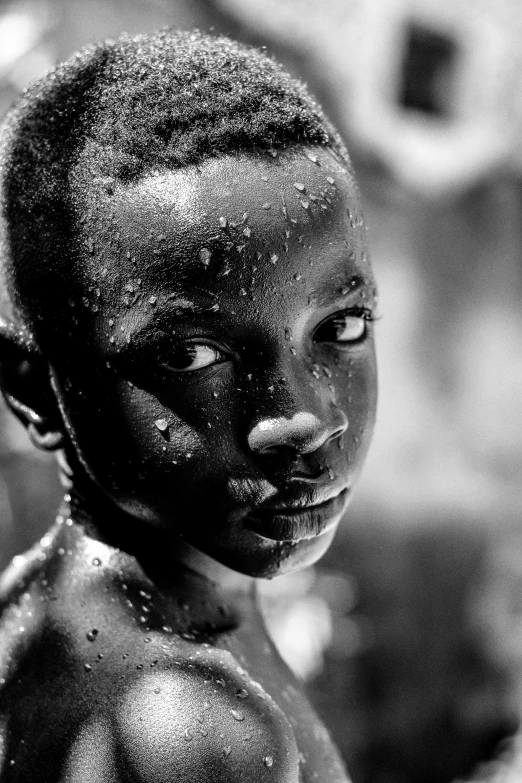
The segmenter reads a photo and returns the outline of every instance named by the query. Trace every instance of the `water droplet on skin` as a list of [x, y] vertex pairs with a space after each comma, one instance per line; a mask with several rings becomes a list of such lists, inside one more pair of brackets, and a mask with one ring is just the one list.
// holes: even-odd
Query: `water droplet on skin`
[[310, 152], [305, 152], [306, 155], [310, 161], [317, 165], [319, 165], [317, 156]]
[[211, 258], [211, 253], [209, 249], [207, 248], [202, 248], [200, 251], [200, 259], [202, 264], [207, 267], [209, 266]]
[[94, 642], [98, 634], [98, 630], [94, 628], [86, 634], [87, 641]]
[[315, 370], [314, 371], [313, 369], [312, 374], [316, 379], [319, 379], [320, 377], [319, 373]]
[[244, 236], [245, 236], [250, 239], [252, 232], [250, 228], [251, 227], [246, 227], [243, 231]]
[[249, 695], [247, 690], [243, 688], [240, 688], [236, 693], [236, 697], [240, 699], [246, 699], [248, 696]]
[[157, 301], [157, 297], [153, 296], [152, 295], [149, 299], [149, 303], [153, 306], [156, 305]]
[[305, 199], [301, 199], [300, 202], [300, 203], [303, 208], [303, 209], [308, 210], [309, 208], [309, 201]]
[[96, 557], [97, 558], [93, 558], [92, 562], [91, 560], [93, 566], [99, 566], [101, 565], [101, 561], [100, 559]]
[[247, 291], [243, 288], [241, 288], [239, 292], [239, 293], [241, 296], [245, 296], [247, 295]]
[[330, 369], [328, 367], [324, 366], [323, 367], [323, 372], [326, 377], [330, 378], [332, 377], [332, 373]]
[[263, 762], [266, 767], [271, 768], [273, 765], [273, 757], [271, 756], [266, 756], [265, 758], [264, 756]]
[[300, 192], [305, 192], [306, 189], [304, 184], [299, 182], [295, 182], [297, 183], [293, 183], [294, 188], [295, 188]]
[[269, 259], [271, 263], [275, 265], [277, 262], [279, 258], [280, 257], [276, 254], [272, 254]]
[[228, 222], [226, 217], [223, 216], [219, 218], [219, 224], [222, 229], [226, 229], [228, 225]]
[[223, 678], [216, 678], [215, 682], [219, 685], [224, 688], [226, 687], [226, 684]]
[[237, 721], [240, 722], [245, 720], [245, 716], [242, 712], [238, 710], [232, 709], [231, 712], [232, 717]]
[[228, 758], [230, 755], [232, 750], [230, 746], [225, 746], [223, 749], [223, 756], [224, 758]]
[[88, 663], [84, 663], [84, 670], [87, 672], [91, 672], [92, 670], [92, 666]]
[[329, 175], [326, 179], [329, 184], [333, 185], [335, 184], [335, 180], [331, 177]]
[[278, 153], [275, 149], [269, 148], [271, 149], [267, 149], [267, 154], [274, 158], [276, 158], [278, 154]]
[[187, 728], [184, 733], [184, 739], [189, 742], [190, 741], [192, 741], [193, 737], [192, 733], [191, 733], [190, 729]]
[[291, 354], [295, 356], [297, 352], [295, 348], [293, 347], [291, 347], [290, 350]]
[[162, 419], [155, 420], [154, 424], [159, 431], [163, 433], [167, 431], [168, 429], [168, 423], [166, 420], [162, 418]]
[[302, 279], [302, 275], [298, 273], [297, 273], [292, 277], [297, 281], [300, 281], [298, 280]]

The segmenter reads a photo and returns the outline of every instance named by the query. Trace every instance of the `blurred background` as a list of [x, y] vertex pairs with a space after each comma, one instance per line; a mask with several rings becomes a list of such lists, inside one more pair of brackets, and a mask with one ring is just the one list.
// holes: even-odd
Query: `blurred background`
[[[517, 730], [522, 709], [522, 385], [522, 3], [512, 0], [82, 0], [0, 1], [0, 116], [30, 81], [86, 43], [119, 34], [143, 32], [165, 26], [210, 29], [268, 48], [314, 91], [346, 139], [359, 176], [381, 296], [378, 347], [380, 366], [380, 407], [375, 439], [357, 496], [332, 550], [316, 568], [262, 586], [267, 622], [285, 659], [305, 681], [316, 705], [342, 751], [355, 783], [440, 783], [459, 780], [522, 782], [522, 741], [504, 739]], [[51, 522], [60, 494], [53, 460], [35, 452], [18, 424], [0, 408], [0, 568], [42, 534]]]

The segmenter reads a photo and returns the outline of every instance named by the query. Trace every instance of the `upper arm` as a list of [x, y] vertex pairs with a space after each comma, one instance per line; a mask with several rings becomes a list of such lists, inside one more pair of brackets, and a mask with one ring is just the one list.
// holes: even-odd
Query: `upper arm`
[[96, 718], [86, 723], [82, 726], [70, 749], [62, 775], [60, 783], [111, 783], [122, 783], [116, 765], [115, 751], [111, 727], [104, 718]]
[[224, 783], [268, 781], [272, 783], [298, 783], [298, 755], [293, 732], [279, 707], [257, 687], [250, 690], [247, 698], [237, 698], [243, 684], [228, 671], [205, 680], [191, 672], [158, 671], [142, 677], [128, 691], [119, 705], [115, 723], [115, 737], [125, 770], [123, 780], [153, 783], [181, 781], [185, 783]]

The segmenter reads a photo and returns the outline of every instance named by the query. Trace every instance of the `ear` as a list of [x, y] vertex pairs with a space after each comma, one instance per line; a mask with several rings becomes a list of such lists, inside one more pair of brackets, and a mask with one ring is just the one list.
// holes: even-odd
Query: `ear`
[[49, 366], [40, 351], [34, 338], [27, 328], [17, 325], [0, 315], [0, 385], [3, 396], [9, 408], [25, 426], [34, 445], [41, 449], [50, 450], [61, 448], [64, 444], [65, 432], [57, 403], [50, 384]]

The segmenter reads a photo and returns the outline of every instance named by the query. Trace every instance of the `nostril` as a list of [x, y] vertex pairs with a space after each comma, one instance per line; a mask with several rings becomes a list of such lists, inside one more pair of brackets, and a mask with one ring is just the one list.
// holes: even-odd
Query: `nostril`
[[318, 417], [308, 412], [299, 412], [289, 419], [284, 417], [265, 419], [257, 423], [248, 436], [248, 443], [251, 450], [259, 453], [263, 452], [267, 453], [287, 449], [300, 453], [309, 453], [317, 450], [325, 443], [334, 438], [338, 438], [346, 429], [348, 424], [345, 414], [340, 411], [342, 415], [342, 422], [338, 419], [334, 424], [321, 422]]

